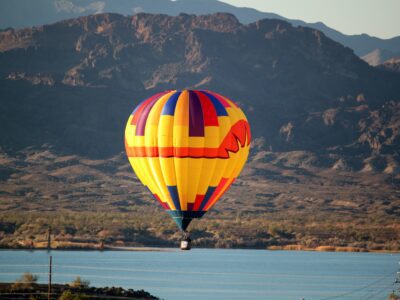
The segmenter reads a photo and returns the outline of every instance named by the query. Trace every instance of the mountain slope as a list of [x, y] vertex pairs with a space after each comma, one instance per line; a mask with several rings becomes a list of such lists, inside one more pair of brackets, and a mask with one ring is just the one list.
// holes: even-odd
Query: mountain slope
[[284, 20], [295, 26], [307, 26], [321, 31], [329, 37], [354, 50], [357, 55], [363, 56], [371, 52], [376, 49], [386, 49], [393, 52], [400, 52], [400, 37], [396, 37], [389, 39], [382, 39], [365, 34], [355, 35], [347, 35], [340, 32], [327, 26], [321, 22], [313, 23], [309, 23], [299, 20], [291, 20], [276, 14], [261, 12], [254, 9], [244, 7], [239, 8], [216, 0], [179, 0], [175, 1], [167, 0], [100, 0], [43, 0], [33, 2], [29, 0], [18, 0], [8, 1], [0, 1], [0, 28], [13, 27], [17, 28], [35, 26], [54, 22], [68, 18], [73, 18], [90, 14], [108, 12], [129, 15], [142, 12], [158, 14], [161, 13], [175, 16], [181, 13], [195, 14], [199, 15], [220, 12], [226, 12], [234, 14], [242, 23], [247, 24], [261, 19], [268, 18]]
[[400, 73], [400, 56], [396, 56], [398, 57], [392, 58], [384, 62], [380, 65], [379, 66], [380, 68], [391, 71]]
[[[264, 137], [267, 142], [265, 146], [276, 151], [300, 150], [323, 151], [353, 151], [361, 155], [368, 155], [377, 150], [360, 138], [362, 131], [359, 123], [390, 100], [398, 100], [400, 75], [375, 69], [361, 60], [348, 49], [324, 36], [321, 32], [309, 28], [295, 27], [284, 21], [266, 19], [243, 26], [233, 15], [217, 14], [199, 17], [182, 14], [178, 16], [140, 14], [130, 17], [113, 14], [99, 14], [30, 29], [4, 31], [0, 33], [0, 68], [2, 105], [0, 112], [6, 126], [2, 127], [1, 141], [3, 148], [16, 149], [33, 144], [49, 143], [81, 153], [113, 154], [121, 150], [120, 135], [129, 112], [143, 97], [164, 89], [189, 87], [216, 90], [240, 102], [248, 114], [255, 137]], [[15, 116], [26, 121], [26, 126], [15, 121]], [[24, 134], [25, 126], [31, 127], [31, 135]], [[396, 137], [390, 147], [395, 148], [399, 144]], [[393, 125], [392, 135], [397, 136], [397, 127]]]
[[392, 59], [393, 60], [400, 57], [400, 51], [399, 53], [395, 53], [391, 51], [383, 49], [375, 49], [375, 50], [363, 56], [362, 55], [362, 59], [368, 63], [373, 66], [377, 66], [384, 63], [385, 62]]

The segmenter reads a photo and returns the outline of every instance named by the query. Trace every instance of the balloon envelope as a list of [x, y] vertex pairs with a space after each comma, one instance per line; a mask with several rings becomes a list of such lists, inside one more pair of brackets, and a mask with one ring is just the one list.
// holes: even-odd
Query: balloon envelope
[[145, 100], [137, 106], [129, 118], [125, 130], [125, 143], [127, 155], [136, 175], [163, 207], [174, 219], [181, 230], [185, 230], [193, 218], [200, 218], [217, 202], [238, 176], [244, 165], [248, 156], [251, 138], [249, 125], [243, 112], [234, 102], [221, 95], [208, 91], [185, 90], [181, 91], [174, 90], [159, 93]]

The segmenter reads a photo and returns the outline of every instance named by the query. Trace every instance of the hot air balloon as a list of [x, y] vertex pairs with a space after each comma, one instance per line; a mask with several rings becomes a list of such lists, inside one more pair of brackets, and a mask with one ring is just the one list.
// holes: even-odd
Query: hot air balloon
[[198, 90], [169, 90], [157, 94], [145, 100], [138, 105], [128, 119], [125, 131], [125, 142], [126, 152], [130, 163], [139, 180], [146, 186], [154, 197], [172, 217], [184, 235], [184, 239], [181, 244], [181, 249], [190, 249], [190, 238], [186, 230], [193, 218], [201, 218], [221, 197], [239, 175], [248, 157], [251, 137], [249, 124], [243, 112], [234, 102], [223, 96], [210, 91]]

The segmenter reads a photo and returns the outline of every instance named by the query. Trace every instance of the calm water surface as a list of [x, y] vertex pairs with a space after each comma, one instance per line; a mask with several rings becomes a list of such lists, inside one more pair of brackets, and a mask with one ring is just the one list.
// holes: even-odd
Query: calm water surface
[[54, 272], [53, 281], [61, 283], [70, 282], [77, 276], [90, 280], [92, 286], [121, 286], [126, 288], [143, 289], [166, 300], [193, 299], [272, 299], [276, 300], [299, 299], [387, 299], [387, 295], [393, 290], [395, 277], [398, 270], [400, 254], [362, 253], [343, 253], [284, 251], [194, 249], [190, 251], [149, 252], [111, 251], [100, 252], [92, 251], [34, 251], [0, 250], [0, 281], [13, 281], [24, 272], [30, 272], [38, 275], [40, 282], [47, 282], [48, 256], [53, 255]]

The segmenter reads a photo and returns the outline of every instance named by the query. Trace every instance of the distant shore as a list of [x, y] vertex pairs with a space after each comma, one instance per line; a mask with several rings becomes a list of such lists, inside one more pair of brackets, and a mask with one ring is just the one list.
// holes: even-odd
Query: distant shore
[[69, 243], [66, 245], [56, 245], [55, 247], [47, 248], [49, 247], [38, 246], [28, 247], [24, 245], [12, 246], [1, 246], [0, 250], [49, 250], [72, 251], [134, 251], [155, 252], [164, 252], [175, 251], [175, 248], [158, 247], [136, 246], [118, 246], [108, 245], [101, 247], [97, 244], [93, 243], [94, 244], [88, 243]]
[[[173, 247], [162, 247], [136, 246], [114, 245], [105, 245], [101, 246], [96, 243], [83, 243], [71, 242], [61, 243], [55, 242], [50, 249], [42, 243], [38, 243], [38, 245], [29, 246], [25, 244], [21, 244], [17, 246], [2, 246], [0, 249], [7, 250], [49, 250], [72, 251], [132, 251], [155, 252], [173, 252], [179, 250], [179, 246]], [[324, 245], [313, 248], [307, 247], [300, 245], [283, 245], [281, 246], [270, 246], [266, 248], [238, 248], [234, 247], [228, 248], [214, 248], [217, 249], [236, 249], [259, 250], [282, 251], [305, 251], [328, 252], [360, 252], [383, 253], [400, 253], [400, 251], [382, 250], [373, 250], [348, 246], [330, 246]], [[196, 249], [196, 248], [200, 249], [205, 247], [196, 247], [194, 244], [193, 248]]]
[[361, 252], [382, 253], [400, 253], [400, 251], [382, 250], [373, 250], [362, 248], [353, 247], [347, 246], [320, 246], [313, 248], [303, 247], [305, 246], [299, 245], [286, 245], [284, 246], [271, 246], [266, 249], [268, 250], [275, 251], [279, 250], [292, 251], [306, 251], [327, 252]]

